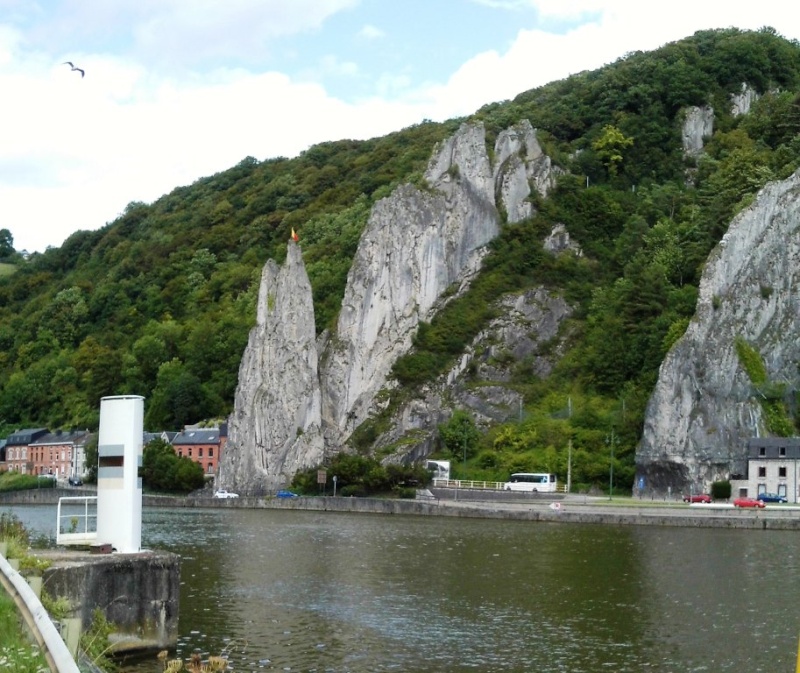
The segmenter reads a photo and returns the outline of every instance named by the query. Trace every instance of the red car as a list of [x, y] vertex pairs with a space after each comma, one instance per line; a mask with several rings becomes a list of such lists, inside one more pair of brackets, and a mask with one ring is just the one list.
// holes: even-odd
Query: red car
[[765, 508], [765, 503], [759, 500], [747, 497], [740, 497], [733, 500], [734, 507], [743, 508], [749, 507], [750, 508]]
[[707, 504], [712, 502], [711, 496], [707, 494], [693, 494], [689, 495], [683, 495], [683, 501], [689, 503], [705, 503]]

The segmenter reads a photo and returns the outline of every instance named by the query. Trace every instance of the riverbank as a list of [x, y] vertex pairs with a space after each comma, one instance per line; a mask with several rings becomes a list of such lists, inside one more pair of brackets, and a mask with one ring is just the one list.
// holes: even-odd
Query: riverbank
[[[554, 499], [543, 496], [521, 497], [515, 494], [438, 490], [434, 496], [412, 500], [322, 496], [287, 498], [263, 497], [243, 497], [232, 499], [215, 499], [211, 497], [185, 497], [145, 495], [142, 503], [146, 507], [227, 508], [274, 509], [392, 515], [427, 516], [512, 520], [536, 522], [717, 528], [779, 530], [800, 530], [800, 507], [792, 505], [768, 505], [762, 509], [739, 509], [728, 503], [697, 504], [689, 505], [681, 502], [659, 501], [567, 495]], [[27, 504], [55, 504], [60, 496], [93, 495], [89, 489], [49, 489], [37, 491], [21, 491], [0, 494], [0, 505]]]

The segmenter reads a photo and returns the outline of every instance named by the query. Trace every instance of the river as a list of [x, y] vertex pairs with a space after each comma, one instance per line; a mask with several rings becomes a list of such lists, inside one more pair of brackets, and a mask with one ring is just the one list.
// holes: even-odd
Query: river
[[[144, 508], [143, 546], [176, 552], [182, 557], [179, 656], [225, 654], [235, 671], [298, 671], [340, 673], [586, 672], [774, 672], [794, 670], [800, 621], [797, 604], [800, 588], [800, 540], [796, 532], [576, 524], [272, 510]], [[35, 533], [51, 540], [54, 535], [54, 506], [3, 506], [0, 511], [13, 511]], [[154, 658], [126, 666], [126, 673], [155, 673], [163, 669]]]

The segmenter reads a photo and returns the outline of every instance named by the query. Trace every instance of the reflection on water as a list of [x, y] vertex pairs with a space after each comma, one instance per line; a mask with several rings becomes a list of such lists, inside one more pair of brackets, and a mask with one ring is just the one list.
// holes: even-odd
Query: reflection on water
[[[459, 673], [469, 671], [562, 671], [572, 673], [604, 671], [787, 671], [794, 663], [799, 618], [794, 603], [800, 587], [796, 533], [784, 532], [557, 524], [224, 508], [219, 510], [144, 509], [143, 545], [179, 553], [182, 558], [179, 655], [227, 653], [235, 671], [281, 670], [368, 673], [379, 671]], [[48, 507], [13, 508], [29, 526], [48, 536]], [[154, 673], [160, 669], [154, 658], [127, 668], [138, 673]]]

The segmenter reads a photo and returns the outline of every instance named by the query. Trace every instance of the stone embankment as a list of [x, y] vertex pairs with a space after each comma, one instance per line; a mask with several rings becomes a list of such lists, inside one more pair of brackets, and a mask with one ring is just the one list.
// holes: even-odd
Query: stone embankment
[[215, 500], [208, 498], [189, 498], [181, 500], [178, 506], [283, 509], [334, 512], [461, 517], [559, 523], [668, 526], [778, 530], [800, 530], [800, 508], [786, 505], [766, 507], [762, 509], [738, 509], [727, 503], [707, 505], [686, 505], [677, 502], [617, 501], [580, 496], [569, 496], [556, 499], [549, 498], [481, 499], [481, 494], [461, 491], [456, 499], [438, 497], [410, 500], [321, 496], [283, 499], [271, 497], [262, 498], [252, 497], [224, 500]]
[[[533, 496], [511, 493], [442, 489], [428, 497], [411, 500], [322, 496], [289, 498], [263, 497], [243, 497], [232, 499], [215, 499], [210, 496], [190, 497], [144, 496], [144, 507], [157, 507], [287, 509], [313, 511], [496, 519], [543, 522], [593, 524], [667, 526], [779, 530], [800, 530], [800, 506], [786, 505], [768, 505], [762, 509], [738, 509], [727, 503], [686, 505], [680, 502], [623, 499], [609, 500], [605, 498], [576, 495], [549, 497], [543, 495]], [[0, 504], [55, 504], [59, 495], [57, 490], [0, 494]], [[75, 489], [66, 493], [75, 496]]]

